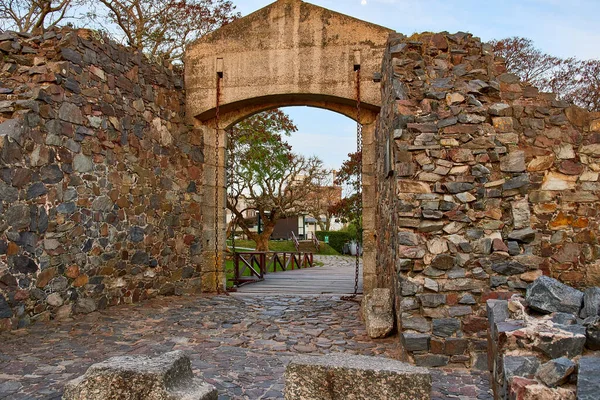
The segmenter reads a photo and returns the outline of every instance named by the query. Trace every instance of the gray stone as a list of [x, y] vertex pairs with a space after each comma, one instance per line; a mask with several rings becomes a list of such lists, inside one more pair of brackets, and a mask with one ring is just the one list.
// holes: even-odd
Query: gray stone
[[16, 119], [10, 119], [0, 123], [0, 137], [6, 136], [10, 137], [19, 143], [21, 141], [22, 129], [23, 121]]
[[26, 256], [22, 255], [18, 255], [16, 256], [9, 257], [8, 262], [9, 266], [16, 272], [26, 274], [31, 274], [35, 273], [38, 269], [38, 265], [30, 258]]
[[465, 304], [472, 305], [477, 304], [477, 303], [475, 299], [471, 294], [467, 293], [468, 294], [464, 294], [459, 300], [459, 304]]
[[467, 192], [473, 189], [474, 185], [470, 183], [464, 182], [447, 182], [443, 184], [448, 192], [454, 194], [460, 193], [463, 192]]
[[508, 280], [509, 279], [505, 276], [491, 276], [490, 279], [490, 287], [493, 288], [494, 288], [507, 284]]
[[41, 168], [41, 179], [44, 183], [49, 184], [54, 184], [58, 183], [62, 181], [64, 177], [63, 173], [57, 165], [53, 164], [53, 165], [46, 166]]
[[390, 289], [382, 288], [374, 288], [372, 292], [364, 296], [362, 302], [362, 313], [368, 335], [372, 338], [379, 338], [386, 337], [392, 330], [394, 326], [393, 306], [392, 297]]
[[402, 317], [402, 330], [412, 330], [420, 332], [429, 332], [431, 329], [431, 325], [427, 318], [422, 317], [418, 316], [412, 317]]
[[579, 360], [577, 386], [577, 400], [597, 400], [600, 392], [600, 357], [596, 356], [584, 356]]
[[491, 299], [486, 302], [487, 315], [489, 323], [491, 337], [495, 338], [497, 334], [496, 324], [502, 322], [506, 321], [510, 316], [508, 308], [508, 301], [504, 300], [499, 300]]
[[556, 387], [566, 382], [570, 374], [575, 370], [576, 364], [566, 357], [562, 357], [560, 358], [551, 360], [543, 365], [538, 369], [537, 376], [544, 384], [550, 387]]
[[525, 228], [527, 229], [516, 230], [512, 231], [508, 236], [508, 239], [515, 240], [519, 242], [527, 243], [531, 243], [535, 238], [537, 231], [531, 228]]
[[418, 290], [418, 285], [406, 279], [403, 279], [401, 283], [401, 292], [402, 296], [412, 296], [416, 294]]
[[535, 356], [510, 356], [504, 355], [503, 360], [503, 368], [505, 381], [514, 376], [524, 377], [532, 379], [536, 373], [540, 365], [539, 359]]
[[585, 319], [592, 316], [600, 315], [600, 287], [593, 287], [591, 288], [587, 288], [584, 292], [583, 303], [583, 307], [580, 313], [580, 317]]
[[95, 211], [110, 211], [113, 207], [113, 203], [111, 199], [107, 196], [97, 196], [92, 203], [92, 209]]
[[[543, 353], [550, 358], [559, 358], [565, 356], [571, 358], [582, 354], [586, 342], [586, 338], [585, 334], [579, 333], [573, 333], [561, 328], [557, 333], [540, 335], [536, 340], [533, 347]], [[572, 325], [569, 327], [576, 327], [576, 325]]]
[[18, 200], [18, 191], [17, 189], [13, 187], [8, 185], [2, 181], [0, 181], [0, 201], [4, 201], [5, 202], [10, 203], [14, 202]]
[[29, 200], [45, 195], [47, 193], [47, 189], [45, 185], [40, 182], [38, 182], [28, 187], [26, 194], [26, 199]]
[[17, 204], [10, 207], [7, 211], [5, 215], [7, 224], [13, 227], [13, 229], [18, 230], [28, 228], [31, 222], [30, 211], [29, 206], [25, 204]]
[[574, 314], [559, 312], [555, 313], [553, 313], [552, 316], [551, 321], [555, 323], [555, 324], [564, 325], [568, 325], [577, 324], [577, 318]]
[[521, 249], [518, 243], [514, 241], [508, 241], [507, 244], [509, 255], [514, 256], [516, 256], [520, 254], [521, 253]]
[[579, 313], [582, 303], [583, 297], [583, 293], [562, 283], [555, 279], [546, 276], [542, 276], [529, 285], [526, 292], [526, 300], [529, 306], [533, 309], [544, 313], [563, 312], [575, 314]]
[[0, 319], [8, 318], [12, 318], [13, 314], [13, 312], [10, 306], [7, 302], [5, 298], [1, 293], [0, 295]]
[[345, 399], [363, 399], [382, 400], [386, 399], [409, 400], [430, 399], [431, 391], [431, 378], [429, 373], [426, 369], [413, 366], [396, 360], [379, 357], [358, 356], [345, 353], [334, 353], [323, 356], [313, 356], [303, 355], [294, 357], [287, 366], [285, 373], [285, 400], [310, 399], [330, 400]]
[[82, 154], [78, 154], [74, 157], [73, 162], [73, 169], [78, 172], [83, 173], [92, 171], [93, 167], [93, 163], [91, 158], [86, 156]]
[[155, 358], [143, 356], [126, 356], [114, 357], [104, 362], [92, 365], [84, 375], [68, 383], [65, 387], [63, 400], [111, 400], [134, 399], [173, 400], [217, 400], [218, 396], [216, 388], [193, 376], [190, 359], [181, 351], [174, 351]]
[[64, 121], [70, 122], [79, 125], [83, 125], [84, 121], [82, 113], [80, 109], [76, 105], [67, 102], [63, 102], [59, 110], [59, 118]]
[[77, 313], [86, 314], [96, 311], [97, 307], [95, 302], [94, 299], [90, 298], [79, 298], [77, 301], [75, 308], [75, 312]]
[[62, 203], [57, 206], [57, 212], [61, 214], [70, 214], [76, 211], [77, 207], [75, 203], [73, 202], [69, 202], [65, 203]]
[[453, 318], [442, 318], [438, 319], [433, 319], [433, 334], [440, 337], [449, 337], [460, 330], [460, 320]]
[[429, 367], [429, 368], [445, 366], [449, 363], [450, 358], [448, 356], [439, 354], [425, 354], [421, 355], [414, 355], [415, 360], [415, 364], [420, 367]]
[[501, 171], [506, 172], [512, 172], [514, 173], [519, 172], [523, 172], [526, 170], [525, 155], [525, 151], [514, 151], [503, 157], [500, 161], [500, 167]]
[[517, 176], [508, 180], [502, 185], [502, 189], [506, 191], [510, 190], [519, 189], [528, 186], [531, 182], [530, 183], [530, 178], [528, 174], [521, 174]]
[[420, 294], [416, 296], [420, 299], [422, 307], [425, 307], [434, 308], [446, 303], [446, 295], [442, 294]]
[[398, 235], [398, 242], [400, 245], [407, 246], [416, 246], [419, 244], [418, 237], [416, 234], [409, 232], [399, 232]]
[[144, 229], [140, 227], [135, 226], [130, 229], [130, 240], [133, 242], [140, 242], [144, 240], [145, 232], [144, 234]]
[[583, 324], [586, 329], [585, 336], [586, 334], [586, 342], [585, 346], [592, 350], [600, 350], [600, 316], [591, 316], [586, 319]]
[[492, 270], [500, 274], [509, 276], [523, 273], [527, 271], [527, 267], [524, 265], [516, 261], [508, 259], [509, 260], [492, 260]]
[[402, 333], [404, 344], [404, 349], [408, 351], [428, 351], [429, 347], [430, 335], [424, 334]]

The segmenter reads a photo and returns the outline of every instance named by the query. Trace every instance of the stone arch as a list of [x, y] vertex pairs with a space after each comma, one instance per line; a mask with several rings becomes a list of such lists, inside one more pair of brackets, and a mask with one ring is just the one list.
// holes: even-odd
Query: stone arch
[[[214, 244], [218, 236], [220, 245], [225, 243], [224, 165], [226, 136], [224, 129], [249, 116], [264, 110], [288, 106], [307, 106], [320, 108], [336, 112], [356, 120], [358, 87], [360, 88], [361, 120], [363, 127], [363, 162], [364, 290], [368, 293], [376, 284], [375, 210], [376, 206], [375, 175], [375, 123], [381, 107], [381, 91], [379, 80], [382, 58], [391, 30], [297, 0], [280, 0], [202, 38], [188, 48], [186, 55], [186, 114], [203, 140], [205, 151], [203, 207], [204, 212], [202, 270], [204, 291], [217, 291], [224, 287], [225, 278]], [[216, 115], [217, 93], [219, 98], [219, 118], [217, 131]], [[218, 204], [214, 204], [216, 194], [220, 194]], [[218, 219], [215, 225], [215, 213]]]

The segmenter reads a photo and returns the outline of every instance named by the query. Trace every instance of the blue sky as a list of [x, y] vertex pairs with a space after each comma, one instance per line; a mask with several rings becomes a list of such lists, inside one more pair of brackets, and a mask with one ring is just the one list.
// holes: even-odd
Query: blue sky
[[[583, 59], [600, 58], [600, 24], [598, 20], [600, 13], [600, 0], [408, 0], [313, 0], [308, 2], [367, 21], [387, 27], [408, 35], [417, 32], [429, 31], [470, 32], [484, 41], [511, 36], [520, 36], [532, 39], [537, 47], [551, 54], [564, 57], [574, 56]], [[350, 119], [328, 111], [304, 107], [285, 108], [300, 130], [287, 140], [296, 152], [306, 155], [317, 154], [329, 168], [337, 168], [349, 152], [355, 148], [355, 124]], [[274, 2], [270, 0], [234, 0], [238, 10], [244, 16]]]

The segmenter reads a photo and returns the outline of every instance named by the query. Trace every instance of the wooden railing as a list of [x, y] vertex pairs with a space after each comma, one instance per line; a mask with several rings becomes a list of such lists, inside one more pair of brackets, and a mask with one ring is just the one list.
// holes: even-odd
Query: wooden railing
[[320, 243], [316, 235], [314, 234], [313, 233], [312, 240], [315, 246], [317, 252], [321, 251], [320, 250]]
[[293, 241], [296, 251], [298, 252], [300, 251], [299, 247], [300, 247], [299, 239], [296, 236], [293, 231], [291, 232], [292, 240]]
[[236, 252], [234, 255], [234, 275], [233, 282], [236, 287], [244, 284], [263, 280], [265, 275], [269, 272], [277, 272], [277, 270], [285, 271], [312, 267], [314, 266], [313, 253], [271, 252]]

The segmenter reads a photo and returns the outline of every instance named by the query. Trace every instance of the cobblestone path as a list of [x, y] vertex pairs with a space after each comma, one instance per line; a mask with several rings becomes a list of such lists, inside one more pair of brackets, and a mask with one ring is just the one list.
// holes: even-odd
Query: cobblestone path
[[[152, 355], [178, 349], [190, 353], [194, 370], [219, 389], [220, 399], [282, 399], [284, 368], [293, 354], [338, 352], [395, 357], [395, 338], [373, 341], [367, 337], [358, 317], [358, 304], [340, 300], [339, 296], [236, 296], [157, 298], [140, 304], [119, 306], [84, 316], [75, 321], [40, 323], [26, 329], [0, 335], [0, 399], [59, 399], [65, 382], [82, 374], [92, 364], [113, 356], [127, 354], [145, 354]], [[487, 374], [462, 370], [432, 370], [434, 384], [433, 399], [491, 399]]]

